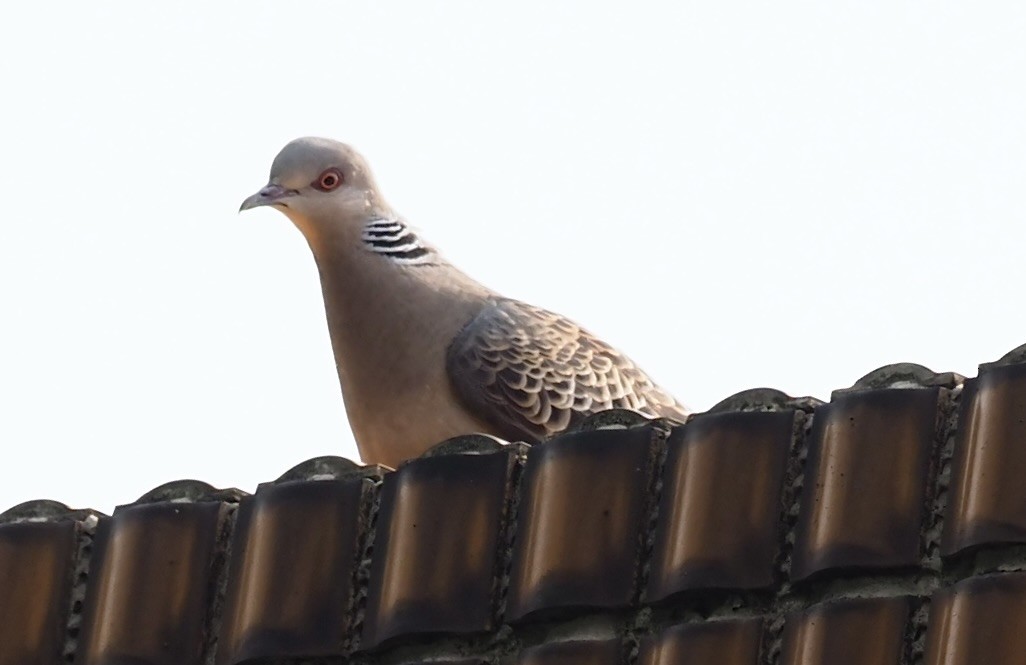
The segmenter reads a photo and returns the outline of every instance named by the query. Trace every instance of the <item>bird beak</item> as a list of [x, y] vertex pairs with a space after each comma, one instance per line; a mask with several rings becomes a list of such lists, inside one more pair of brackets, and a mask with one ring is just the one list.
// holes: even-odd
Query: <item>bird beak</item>
[[278, 184], [270, 183], [259, 191], [244, 200], [241, 205], [239, 211], [240, 212], [257, 207], [271, 205], [278, 203], [283, 199], [297, 194], [296, 190], [288, 189]]

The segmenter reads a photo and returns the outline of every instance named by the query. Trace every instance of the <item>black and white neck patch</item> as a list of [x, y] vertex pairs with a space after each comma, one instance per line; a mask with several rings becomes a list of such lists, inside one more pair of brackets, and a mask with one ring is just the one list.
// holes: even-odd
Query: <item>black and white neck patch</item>
[[362, 240], [369, 250], [403, 265], [419, 265], [435, 263], [438, 258], [436, 251], [420, 239], [415, 232], [400, 219], [378, 219], [367, 222], [363, 229]]

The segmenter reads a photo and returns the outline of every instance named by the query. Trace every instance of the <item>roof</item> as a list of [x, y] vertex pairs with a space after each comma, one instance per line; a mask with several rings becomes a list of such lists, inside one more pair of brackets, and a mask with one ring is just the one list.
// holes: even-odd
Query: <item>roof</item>
[[107, 515], [47, 501], [28, 502], [0, 514], [0, 665], [38, 663], [191, 665], [269, 662], [450, 663], [741, 664], [867, 663], [996, 664], [1020, 662], [1026, 641], [1026, 345], [989, 364], [972, 380], [910, 364], [886, 366], [833, 394], [829, 404], [765, 389], [742, 392], [682, 424], [615, 411], [597, 415], [579, 429], [532, 448], [483, 436], [460, 437], [392, 470], [329, 457], [308, 460], [251, 494], [188, 480], [169, 483]]

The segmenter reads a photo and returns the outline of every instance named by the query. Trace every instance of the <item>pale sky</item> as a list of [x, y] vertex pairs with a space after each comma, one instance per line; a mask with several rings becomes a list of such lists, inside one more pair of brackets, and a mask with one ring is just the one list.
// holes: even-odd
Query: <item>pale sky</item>
[[622, 349], [686, 404], [701, 411], [741, 389], [765, 386], [824, 399], [879, 366], [903, 360], [968, 375], [1026, 340], [1022, 289], [1026, 243], [1026, 4], [973, 2], [739, 3], [483, 2], [17, 3], [4, 8], [0, 31], [0, 173], [4, 194], [0, 256], [0, 510], [37, 497], [108, 511], [167, 481], [190, 477], [249, 491], [314, 455], [357, 456], [342, 407], [313, 259], [299, 232], [275, 210], [236, 214], [240, 201], [265, 183], [271, 160], [285, 142], [300, 135], [324, 135], [351, 143], [367, 156], [390, 203], [455, 263], [494, 289], [568, 315]]

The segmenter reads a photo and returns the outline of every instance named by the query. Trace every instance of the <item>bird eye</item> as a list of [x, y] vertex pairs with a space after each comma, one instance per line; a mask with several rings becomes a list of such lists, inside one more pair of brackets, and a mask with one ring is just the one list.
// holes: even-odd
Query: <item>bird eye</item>
[[312, 186], [321, 191], [330, 191], [338, 187], [343, 181], [343, 177], [340, 171], [334, 168], [330, 168], [322, 173], [312, 185]]

